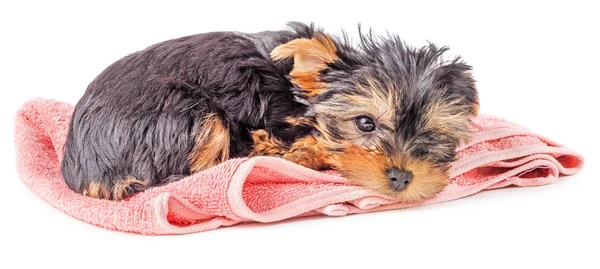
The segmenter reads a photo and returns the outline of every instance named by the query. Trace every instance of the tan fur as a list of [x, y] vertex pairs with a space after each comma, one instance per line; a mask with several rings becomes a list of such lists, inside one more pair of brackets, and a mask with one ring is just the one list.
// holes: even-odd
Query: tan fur
[[300, 117], [287, 117], [283, 120], [288, 123], [294, 126], [310, 126], [314, 124], [314, 120], [310, 119], [312, 118]]
[[479, 115], [480, 104], [478, 103], [473, 106], [474, 115], [477, 116]]
[[409, 202], [417, 202], [423, 199], [428, 199], [432, 198], [447, 186], [449, 179], [448, 169], [436, 168], [426, 161], [415, 160], [411, 159], [405, 159], [403, 163], [400, 167], [408, 171], [411, 171], [413, 175], [413, 179], [409, 186], [404, 190], [398, 193], [399, 192], [392, 193], [392, 198], [395, 193], [399, 199]]
[[329, 155], [324, 149], [318, 138], [311, 136], [306, 136], [295, 141], [288, 149], [281, 141], [274, 137], [264, 130], [258, 130], [251, 133], [254, 144], [254, 149], [250, 156], [276, 156], [312, 169], [325, 169], [331, 167], [328, 162]]
[[364, 147], [354, 145], [350, 145], [342, 152], [331, 156], [331, 164], [346, 177], [355, 183], [376, 191], [382, 191], [389, 192], [387, 175], [385, 174], [388, 164], [386, 157], [380, 152], [370, 150]]
[[[406, 202], [416, 202], [434, 197], [438, 193], [447, 185], [449, 179], [448, 168], [437, 167], [424, 160], [413, 159], [403, 156], [385, 156], [378, 148], [367, 145], [358, 145], [353, 141], [337, 141], [323, 131], [321, 136], [306, 136], [295, 141], [288, 150], [280, 141], [263, 130], [259, 130], [252, 133], [256, 148], [254, 156], [263, 155], [282, 157], [287, 160], [309, 168], [319, 170], [333, 168], [339, 171], [354, 183], [399, 200]], [[413, 180], [404, 191], [395, 191], [390, 188], [386, 171], [394, 167], [410, 171], [413, 175]], [[325, 124], [317, 120], [316, 129], [326, 131]]]
[[318, 170], [331, 168], [330, 159], [330, 155], [324, 148], [323, 141], [316, 137], [310, 136], [306, 136], [295, 141], [292, 145], [288, 153], [287, 153], [282, 157], [287, 160], [312, 169]]
[[252, 131], [251, 135], [253, 140], [254, 147], [253, 151], [249, 154], [250, 157], [257, 156], [283, 156], [287, 151], [284, 144], [279, 140], [271, 135], [266, 131], [261, 129], [261, 130]]
[[[449, 177], [446, 169], [437, 168], [425, 161], [403, 158], [389, 158], [376, 150], [367, 147], [355, 145], [347, 141], [336, 143], [324, 137], [306, 136], [295, 141], [289, 149], [285, 149], [282, 144], [272, 137], [264, 129], [259, 132], [253, 132], [253, 138], [270, 150], [259, 150], [262, 154], [271, 156], [275, 155], [279, 156], [284, 153], [282, 157], [287, 160], [309, 168], [319, 170], [332, 168], [336, 169], [353, 182], [393, 198], [407, 202], [416, 202], [433, 197], [447, 185]], [[400, 192], [392, 190], [389, 186], [386, 170], [393, 167], [404, 169], [413, 173], [414, 179], [406, 189]], [[340, 152], [328, 150], [328, 148], [337, 146], [344, 149]]]
[[362, 85], [357, 83], [355, 87], [364, 93], [360, 96], [352, 96], [350, 97], [355, 107], [368, 110], [369, 114], [372, 114], [380, 126], [382, 124], [392, 129], [394, 128], [394, 111], [398, 109], [397, 104], [400, 104], [400, 96], [395, 93], [394, 85], [390, 83], [387, 85], [382, 85], [370, 78], [366, 79], [368, 85]]
[[[434, 197], [438, 193], [448, 184], [449, 177], [447, 168], [438, 168], [425, 161], [397, 157], [393, 159], [374, 149], [355, 145], [347, 141], [341, 142], [328, 141], [325, 137], [306, 136], [294, 142], [288, 152], [283, 155], [284, 159], [312, 169], [320, 170], [333, 168], [339, 171], [354, 183], [399, 200], [407, 202], [416, 202]], [[402, 169], [413, 172], [413, 182], [403, 191], [395, 191], [390, 188], [386, 171], [393, 166]], [[335, 146], [344, 149], [339, 152], [327, 149]], [[281, 154], [282, 150], [278, 150], [276, 154]]]
[[292, 83], [298, 85], [305, 91], [307, 96], [310, 97], [320, 94], [327, 85], [319, 80], [320, 72], [327, 67], [327, 63], [334, 63], [338, 58], [336, 53], [337, 49], [330, 37], [322, 34], [316, 34], [312, 39], [302, 38], [296, 39], [275, 48], [271, 53], [272, 59], [279, 60], [294, 57], [294, 67], [290, 73]]
[[438, 102], [431, 105], [424, 114], [427, 119], [426, 128], [439, 131], [443, 133], [453, 134], [455, 136], [462, 139], [468, 139], [471, 135], [469, 128], [470, 119], [474, 116], [473, 112], [473, 108], [466, 105], [456, 104], [462, 101], [458, 100], [453, 102], [443, 101]]
[[[346, 177], [355, 183], [375, 191], [396, 199], [407, 202], [416, 202], [433, 197], [443, 189], [448, 183], [449, 176], [446, 169], [435, 168], [425, 161], [421, 161], [409, 159], [389, 159], [380, 152], [357, 146], [348, 146], [343, 153], [331, 155], [330, 163], [335, 167]], [[413, 179], [406, 189], [401, 191], [394, 191], [389, 187], [388, 178], [386, 174], [387, 169], [394, 167], [406, 170], [411, 171], [413, 175]]]
[[[294, 143], [290, 152], [284, 155], [286, 159], [310, 168], [317, 169], [328, 167], [336, 169], [353, 182], [393, 198], [407, 202], [416, 202], [433, 197], [446, 186], [449, 178], [447, 168], [441, 168], [425, 160], [413, 159], [402, 153], [404, 149], [400, 148], [397, 156], [387, 156], [382, 151], [381, 141], [387, 140], [394, 135], [396, 119], [394, 115], [401, 98], [398, 91], [392, 83], [381, 84], [367, 77], [363, 82], [355, 84], [360, 93], [356, 95], [335, 95], [327, 101], [315, 104], [313, 108], [318, 116], [313, 120], [313, 127], [322, 134], [317, 137], [306, 137]], [[432, 105], [424, 113], [428, 119], [426, 128], [435, 129], [461, 137], [470, 134], [467, 127], [471, 114], [468, 107], [462, 107], [456, 103], [440, 102]], [[413, 173], [413, 180], [406, 189], [399, 191], [391, 190], [386, 172], [390, 168], [404, 169]], [[355, 119], [361, 115], [366, 115], [375, 118], [378, 130], [367, 136], [356, 128]], [[336, 133], [349, 140], [338, 141], [329, 130], [328, 120], [336, 120]], [[440, 146], [428, 150], [447, 150]]]
[[104, 187], [101, 183], [97, 182], [91, 182], [87, 187], [85, 191], [84, 189], [83, 195], [94, 198], [108, 199], [110, 198], [110, 194]]
[[190, 171], [193, 173], [201, 171], [225, 161], [229, 159], [230, 141], [230, 136], [228, 128], [224, 126], [218, 117], [213, 114], [209, 114], [205, 119], [196, 136], [196, 140], [195, 145], [192, 151], [189, 155], [189, 159]]
[[[313, 108], [317, 115], [316, 122], [314, 127], [322, 133], [325, 139], [332, 141], [333, 139], [329, 133], [329, 126], [323, 119], [335, 119], [339, 134], [344, 137], [348, 138], [348, 142], [358, 145], [364, 145], [368, 147], [376, 146], [373, 142], [391, 136], [395, 126], [395, 112], [399, 103], [399, 97], [395, 92], [393, 84], [381, 85], [368, 78], [366, 85], [357, 83], [356, 86], [360, 94], [354, 95], [343, 95], [339, 94], [334, 96], [327, 101], [315, 104]], [[357, 116], [365, 115], [373, 118], [376, 122], [378, 130], [371, 135], [365, 135], [356, 128], [355, 120]]]
[[132, 177], [127, 177], [124, 179], [116, 182], [114, 186], [113, 185], [112, 195], [112, 199], [115, 200], [121, 200], [126, 197], [130, 195], [127, 188], [133, 185], [142, 185], [142, 186], [146, 185], [146, 183], [142, 181]]

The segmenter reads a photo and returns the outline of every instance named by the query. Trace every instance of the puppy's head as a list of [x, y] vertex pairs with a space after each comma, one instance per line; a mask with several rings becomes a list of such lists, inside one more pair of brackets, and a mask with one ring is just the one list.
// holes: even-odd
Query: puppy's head
[[359, 47], [354, 48], [346, 42], [337, 40], [323, 34], [317, 34], [310, 39], [297, 39], [273, 49], [272, 56], [275, 60], [293, 58], [295, 63], [289, 77], [295, 86], [298, 97], [311, 108], [307, 114], [317, 132], [316, 138], [328, 158], [327, 162], [346, 177], [356, 183], [393, 198], [409, 202], [414, 202], [433, 197], [447, 185], [450, 165], [455, 159], [457, 145], [470, 138], [469, 125], [478, 110], [478, 96], [469, 72], [471, 68], [458, 58], [447, 60], [442, 58], [447, 49], [431, 45], [420, 48], [409, 48], [396, 36], [380, 37], [362, 34]]

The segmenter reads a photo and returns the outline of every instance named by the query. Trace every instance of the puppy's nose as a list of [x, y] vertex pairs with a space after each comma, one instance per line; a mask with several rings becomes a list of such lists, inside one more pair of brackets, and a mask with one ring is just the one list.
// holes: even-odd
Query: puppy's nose
[[412, 180], [413, 176], [411, 172], [403, 170], [401, 170], [397, 168], [391, 168], [387, 170], [388, 182], [390, 187], [395, 190], [398, 191], [404, 190], [410, 183]]

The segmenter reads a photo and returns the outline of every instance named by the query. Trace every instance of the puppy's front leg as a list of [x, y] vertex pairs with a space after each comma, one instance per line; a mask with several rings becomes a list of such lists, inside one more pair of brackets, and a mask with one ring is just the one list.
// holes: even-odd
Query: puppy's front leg
[[283, 142], [270, 134], [266, 131], [262, 129], [251, 132], [251, 136], [253, 140], [253, 144], [254, 150], [250, 153], [249, 157], [260, 156], [269, 156], [282, 157], [288, 150]]
[[301, 165], [312, 169], [319, 170], [330, 169], [331, 167], [328, 161], [330, 158], [329, 154], [324, 150], [322, 146], [314, 136], [308, 136], [301, 138], [294, 142], [287, 153], [283, 155], [283, 158], [287, 160]]
[[272, 156], [279, 157], [306, 167], [317, 170], [331, 168], [327, 161], [329, 158], [316, 139], [312, 136], [306, 136], [295, 141], [289, 148], [284, 143], [271, 135], [266, 130], [256, 130], [251, 133], [254, 145], [254, 149], [250, 156]]

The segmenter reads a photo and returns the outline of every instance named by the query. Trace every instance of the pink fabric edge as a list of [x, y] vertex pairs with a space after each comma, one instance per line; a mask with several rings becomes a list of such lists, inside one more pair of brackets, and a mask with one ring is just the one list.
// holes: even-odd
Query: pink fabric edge
[[[314, 194], [265, 212], [252, 212], [241, 194], [248, 174], [256, 167], [269, 167], [278, 162], [283, 166], [292, 167], [290, 172], [297, 173], [296, 177], [309, 181], [346, 183], [344, 178], [327, 176], [319, 172], [307, 169], [277, 158], [267, 157], [258, 157], [241, 161], [235, 170], [227, 191], [227, 199], [232, 210], [241, 219], [231, 219], [223, 217], [216, 217], [204, 222], [183, 227], [173, 225], [166, 219], [169, 212], [169, 202], [174, 203], [181, 208], [200, 216], [204, 213], [186, 200], [171, 193], [162, 193], [149, 200], [152, 210], [140, 212], [138, 221], [142, 227], [146, 226], [144, 222], [158, 224], [157, 228], [149, 224], [144, 230], [129, 230], [124, 226], [113, 226], [80, 217], [77, 218], [107, 228], [147, 234], [183, 234], [210, 230], [246, 221], [272, 222], [294, 217], [322, 214], [337, 216], [356, 213], [372, 212], [430, 204], [456, 199], [473, 194], [481, 190], [502, 187], [510, 185], [527, 186], [548, 184], [556, 181], [559, 174], [571, 175], [579, 171], [584, 163], [580, 154], [570, 149], [559, 147], [559, 144], [537, 134], [522, 129], [510, 128], [499, 128], [475, 133], [471, 143], [461, 148], [466, 148], [478, 142], [518, 135], [535, 136], [551, 146], [523, 146], [495, 152], [480, 152], [466, 156], [455, 163], [452, 170], [453, 177], [485, 164], [494, 163], [500, 159], [504, 160], [528, 156], [519, 160], [518, 168], [512, 169], [490, 180], [470, 186], [451, 185], [436, 197], [421, 204], [408, 205], [404, 204], [385, 204], [393, 202], [356, 186], [339, 186], [333, 189]], [[529, 170], [541, 167], [549, 168], [551, 172], [546, 178], [523, 179], [516, 176]], [[570, 155], [581, 160], [577, 166], [568, 168], [555, 159], [544, 154]], [[52, 201], [52, 197], [32, 188], [32, 190], [40, 197], [58, 209], [74, 217], [78, 216], [65, 208], [62, 201]], [[23, 171], [18, 162], [19, 175], [36, 176], [29, 171]], [[360, 198], [370, 197], [370, 202], [363, 203], [366, 199]], [[30, 128], [40, 128], [32, 123]], [[21, 125], [30, 126], [21, 121]], [[19, 125], [19, 117], [15, 125]], [[32, 106], [31, 101], [26, 104]], [[29, 120], [23, 116], [22, 120]]]
[[[286, 162], [283, 160], [270, 157], [258, 157], [250, 159], [239, 166], [232, 179], [228, 191], [228, 199], [233, 212], [249, 221], [266, 222], [274, 222], [294, 217], [315, 210], [326, 215], [339, 216], [350, 214], [373, 212], [433, 204], [453, 200], [471, 195], [504, 181], [505, 185], [530, 186], [549, 184], [557, 180], [559, 172], [565, 175], [569, 175], [577, 172], [577, 168], [565, 168], [555, 159], [542, 154], [529, 155], [533, 153], [552, 153], [579, 156], [575, 151], [547, 146], [531, 147], [527, 150], [514, 149], [496, 152], [488, 155], [501, 155], [508, 159], [516, 158], [530, 155], [530, 157], [518, 160], [522, 163], [518, 167], [485, 182], [469, 186], [450, 185], [436, 197], [421, 204], [408, 205], [395, 203], [386, 205], [379, 204], [364, 206], [367, 208], [352, 207], [348, 210], [337, 204], [367, 196], [379, 197], [384, 201], [392, 202], [384, 197], [355, 186], [339, 187], [335, 189], [311, 195], [265, 212], [254, 212], [248, 207], [241, 194], [246, 178], [252, 169], [265, 163], [271, 165], [275, 162]], [[552, 176], [542, 179], [522, 179], [514, 177], [528, 170], [542, 167], [550, 169]], [[300, 178], [320, 180], [324, 174], [310, 170], [301, 169], [293, 172], [301, 173]], [[201, 231], [211, 229], [211, 227], [202, 227], [206, 224], [199, 224], [195, 229], [189, 226], [178, 232]], [[455, 176], [470, 170], [464, 168], [454, 172]], [[469, 158], [459, 160], [459, 164], [472, 162]], [[168, 222], [164, 212], [161, 222]], [[321, 209], [328, 206], [338, 206], [325, 210]], [[505, 136], [510, 136], [511, 132], [506, 132]], [[344, 178], [339, 178], [340, 182], [344, 182]], [[474, 159], [481, 158], [475, 155]], [[167, 208], [165, 203], [162, 208]], [[175, 230], [180, 228], [175, 226]]]

